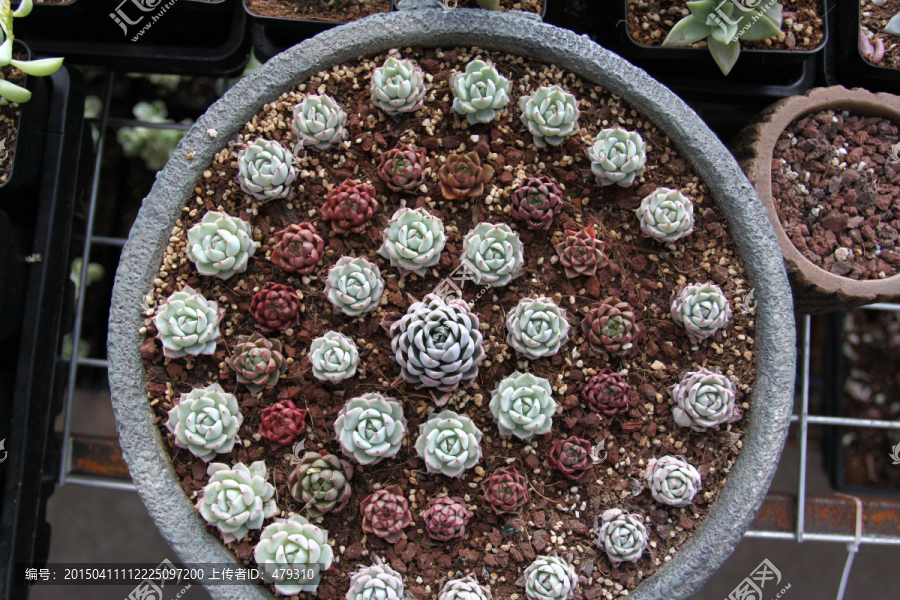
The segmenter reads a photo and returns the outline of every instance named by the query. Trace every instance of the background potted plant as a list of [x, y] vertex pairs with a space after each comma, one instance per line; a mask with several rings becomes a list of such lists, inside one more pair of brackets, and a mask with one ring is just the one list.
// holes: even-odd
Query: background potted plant
[[848, 86], [861, 86], [873, 91], [900, 93], [900, 65], [897, 61], [897, 48], [900, 43], [898, 21], [893, 19], [896, 15], [897, 8], [894, 3], [876, 2], [872, 0], [853, 0], [849, 2], [837, 2], [839, 20], [836, 63], [838, 83]]

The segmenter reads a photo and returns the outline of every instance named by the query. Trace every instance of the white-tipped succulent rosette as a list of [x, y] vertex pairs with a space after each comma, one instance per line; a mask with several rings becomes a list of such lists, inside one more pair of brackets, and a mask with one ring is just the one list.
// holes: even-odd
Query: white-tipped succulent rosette
[[525, 570], [523, 575], [526, 595], [530, 600], [571, 600], [574, 596], [578, 581], [578, 577], [574, 567], [565, 560], [555, 556], [542, 555], [537, 557]]
[[522, 112], [521, 116], [523, 123], [532, 135], [534, 146], [545, 149], [547, 145], [558, 146], [568, 137], [578, 134], [580, 130], [578, 122], [580, 111], [578, 107], [578, 100], [558, 85], [543, 86], [530, 95], [522, 95], [519, 100], [519, 107]]
[[249, 260], [256, 250], [256, 245], [251, 236], [249, 224], [238, 218], [233, 217], [221, 212], [211, 211], [206, 213], [201, 221], [188, 230], [186, 252], [189, 259], [194, 262], [199, 273], [206, 276], [216, 276], [222, 279], [228, 279], [237, 273], [241, 273], [246, 270]]
[[325, 95], [321, 96], [310, 94], [293, 108], [292, 130], [297, 139], [307, 147], [314, 147], [324, 151], [343, 140], [346, 135], [346, 128], [347, 116], [341, 107], [332, 97]]
[[174, 437], [176, 446], [188, 450], [203, 461], [209, 462], [218, 454], [231, 452], [237, 439], [237, 431], [244, 420], [236, 397], [232, 394], [226, 392], [217, 382], [204, 388], [198, 388], [182, 395], [179, 401], [168, 413], [168, 419], [165, 424]]
[[379, 305], [384, 289], [384, 281], [378, 266], [361, 257], [353, 258], [343, 255], [328, 272], [325, 285], [325, 295], [337, 311], [352, 317], [356, 317], [374, 311]]
[[231, 467], [222, 463], [211, 463], [206, 470], [210, 478], [196, 507], [206, 522], [218, 528], [225, 543], [241, 540], [248, 535], [251, 529], [260, 529], [264, 519], [273, 517], [278, 511], [274, 498], [275, 492], [274, 486], [268, 483], [265, 461], [258, 461], [251, 464], [249, 468], [240, 462]]
[[463, 266], [472, 271], [477, 283], [485, 283], [493, 287], [505, 286], [513, 279], [520, 275], [524, 264], [524, 247], [518, 235], [505, 224], [495, 224], [482, 222], [467, 234], [463, 241], [463, 256], [467, 263]]
[[658, 502], [672, 506], [681, 507], [690, 505], [701, 486], [701, 477], [699, 471], [683, 459], [673, 456], [665, 456], [658, 459], [651, 459], [646, 466], [644, 477], [648, 482], [653, 498]]
[[424, 208], [412, 209], [404, 207], [395, 212], [383, 232], [383, 242], [379, 252], [384, 258], [388, 259], [391, 265], [400, 269], [401, 273], [412, 272], [424, 277], [427, 269], [440, 263], [440, 256], [446, 242], [445, 230], [441, 219], [432, 215]]
[[458, 414], [449, 410], [445, 410], [438, 414], [434, 414], [419, 427], [419, 435], [415, 447], [419, 457], [424, 459], [428, 473], [442, 474], [451, 477], [459, 477], [467, 470], [475, 466], [482, 456], [480, 445], [482, 433], [468, 416]]
[[646, 529], [643, 523], [643, 517], [620, 509], [609, 509], [601, 515], [599, 527], [595, 530], [597, 535], [596, 544], [605, 551], [615, 567], [624, 562], [634, 562], [640, 559], [649, 541]]
[[464, 73], [453, 73], [450, 77], [450, 86], [454, 96], [452, 107], [458, 114], [465, 115], [470, 124], [483, 123], [488, 123], [496, 118], [503, 109], [509, 102], [510, 82], [498, 72], [496, 68], [480, 60], [473, 60], [467, 64]]
[[472, 574], [460, 579], [449, 580], [442, 588], [438, 600], [492, 600], [492, 594], [489, 588], [480, 585]]
[[720, 287], [711, 283], [687, 285], [672, 294], [671, 311], [673, 320], [684, 328], [691, 339], [698, 341], [714, 335], [718, 330], [727, 326], [732, 316], [732, 310], [728, 299]]
[[218, 325], [224, 314], [224, 309], [220, 309], [215, 301], [209, 300], [193, 290], [189, 285], [179, 291], [175, 292], [157, 307], [153, 320], [157, 335], [163, 346], [164, 356], [168, 358], [176, 358], [188, 355], [213, 354], [221, 336]]
[[424, 74], [419, 66], [409, 59], [398, 59], [392, 56], [386, 60], [383, 66], [375, 69], [372, 75], [371, 84], [371, 98], [374, 105], [389, 114], [393, 115], [415, 111], [422, 106], [426, 90]]
[[520, 353], [533, 360], [556, 354], [568, 340], [569, 325], [565, 309], [560, 308], [553, 300], [547, 297], [522, 299], [508, 315], [506, 320], [507, 332], [507, 343]]
[[731, 420], [734, 415], [735, 394], [733, 385], [729, 378], [725, 375], [702, 368], [697, 371], [688, 372], [683, 375], [679, 383], [668, 389], [676, 404], [672, 410], [673, 418], [678, 425], [700, 432]]
[[328, 542], [327, 531], [309, 523], [307, 519], [295, 514], [285, 519], [279, 519], [264, 528], [254, 549], [254, 559], [261, 568], [261, 575], [264, 581], [274, 585], [275, 589], [286, 596], [297, 594], [301, 592], [315, 592], [321, 580], [321, 573], [331, 567], [333, 560], [333, 551]]
[[515, 436], [527, 442], [536, 436], [548, 433], [552, 427], [552, 418], [557, 409], [557, 404], [553, 399], [551, 386], [547, 379], [516, 371], [501, 381], [493, 392], [490, 404], [490, 410], [502, 436]]
[[371, 566], [362, 566], [351, 575], [349, 589], [344, 600], [405, 600], [405, 588], [402, 574], [396, 571], [375, 556]]
[[354, 341], [342, 333], [329, 331], [322, 336], [313, 340], [310, 349], [309, 355], [314, 377], [319, 380], [334, 383], [353, 377], [356, 373], [359, 362], [358, 350]]
[[360, 397], [351, 399], [342, 408], [334, 424], [335, 433], [345, 455], [351, 456], [362, 465], [376, 464], [399, 453], [407, 428], [407, 423], [401, 404], [394, 399], [377, 393], [367, 393]]
[[692, 233], [694, 228], [694, 209], [693, 202], [678, 190], [661, 187], [643, 199], [639, 207], [636, 211], [640, 221], [640, 227], [644, 234], [661, 242], [674, 242]]
[[258, 200], [267, 200], [285, 198], [289, 198], [294, 194], [291, 185], [297, 176], [297, 169], [293, 165], [293, 157], [290, 151], [276, 141], [258, 138], [238, 154], [238, 174], [237, 179], [242, 191], [251, 195]]
[[634, 182], [636, 177], [643, 173], [646, 162], [646, 145], [640, 134], [618, 127], [600, 130], [593, 145], [588, 149], [587, 153], [591, 163], [591, 169], [597, 182], [603, 186], [616, 184], [623, 187], [631, 186]]

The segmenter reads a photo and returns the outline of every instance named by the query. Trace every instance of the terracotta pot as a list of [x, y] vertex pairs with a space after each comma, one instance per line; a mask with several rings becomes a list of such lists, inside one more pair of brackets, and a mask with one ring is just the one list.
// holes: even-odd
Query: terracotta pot
[[774, 228], [783, 253], [793, 293], [795, 310], [802, 313], [811, 314], [850, 309], [874, 303], [900, 299], [900, 274], [878, 280], [857, 280], [831, 273], [812, 263], [794, 246], [781, 224], [772, 195], [772, 161], [774, 148], [785, 128], [804, 115], [830, 110], [841, 111], [845, 110], [858, 115], [887, 118], [900, 125], [900, 97], [884, 93], [874, 94], [860, 88], [849, 90], [841, 86], [813, 89], [804, 95], [789, 97], [770, 106], [752, 123], [740, 132], [732, 149], [749, 180], [753, 184]]

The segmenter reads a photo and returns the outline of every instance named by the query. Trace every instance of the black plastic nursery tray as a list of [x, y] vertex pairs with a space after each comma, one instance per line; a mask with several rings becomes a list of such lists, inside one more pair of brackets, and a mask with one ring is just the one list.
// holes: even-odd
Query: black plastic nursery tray
[[863, 87], [873, 92], [886, 92], [900, 95], [900, 68], [875, 65], [863, 58], [859, 50], [859, 33], [861, 25], [860, 13], [861, 9], [859, 0], [839, 0], [837, 9], [839, 17], [837, 31], [836, 57], [837, 83], [848, 87]]
[[[345, 24], [345, 21], [334, 21], [319, 19], [283, 18], [260, 15], [251, 11], [247, 4], [247, 0], [241, 0], [247, 15], [253, 23], [280, 33], [282, 38], [288, 40], [288, 46], [292, 45], [331, 28]], [[394, 10], [393, 1], [389, 10]]]

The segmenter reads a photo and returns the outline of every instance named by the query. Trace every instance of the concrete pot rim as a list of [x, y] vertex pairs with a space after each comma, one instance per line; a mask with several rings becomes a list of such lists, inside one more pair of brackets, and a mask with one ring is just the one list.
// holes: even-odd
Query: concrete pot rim
[[[883, 279], [871, 280], [856, 280], [828, 272], [810, 261], [795, 247], [782, 226], [772, 194], [772, 159], [775, 147], [783, 131], [794, 121], [806, 115], [827, 110], [848, 110], [866, 116], [879, 116], [900, 123], [900, 97], [885, 93], [873, 93], [861, 88], [849, 89], [839, 86], [812, 89], [804, 95], [790, 97], [777, 102], [765, 111], [757, 124], [749, 126], [754, 132], [755, 157], [753, 166], [745, 169], [763, 204], [774, 229], [790, 272], [795, 272], [801, 283], [794, 291], [800, 296], [799, 302], [808, 297], [811, 303], [817, 304], [816, 313], [861, 306], [877, 301], [900, 297], [900, 273]], [[829, 302], [829, 298], [845, 298], [833, 306]]]
[[[138, 491], [161, 532], [185, 563], [222, 563], [236, 560], [217, 538], [209, 534], [178, 482], [149, 407], [141, 354], [144, 298], [152, 289], [172, 229], [186, 202], [193, 202], [195, 184], [214, 157], [262, 106], [321, 69], [395, 47], [473, 45], [530, 57], [562, 67], [623, 97], [668, 135], [700, 173], [729, 222], [757, 300], [758, 377], [742, 452], [708, 517], [676, 557], [630, 595], [638, 600], [675, 600], [689, 597], [726, 559], [749, 526], [773, 476], [786, 437], [793, 400], [795, 333], [789, 286], [776, 236], [748, 180], [721, 142], [681, 100], [642, 71], [583, 36], [510, 13], [474, 10], [425, 9], [376, 15], [317, 35], [277, 56], [235, 86], [198, 120], [173, 154], [143, 204], [123, 252], [113, 291], [108, 348], [110, 383], [123, 454]], [[272, 599], [270, 592], [261, 587], [205, 585], [216, 600]]]

